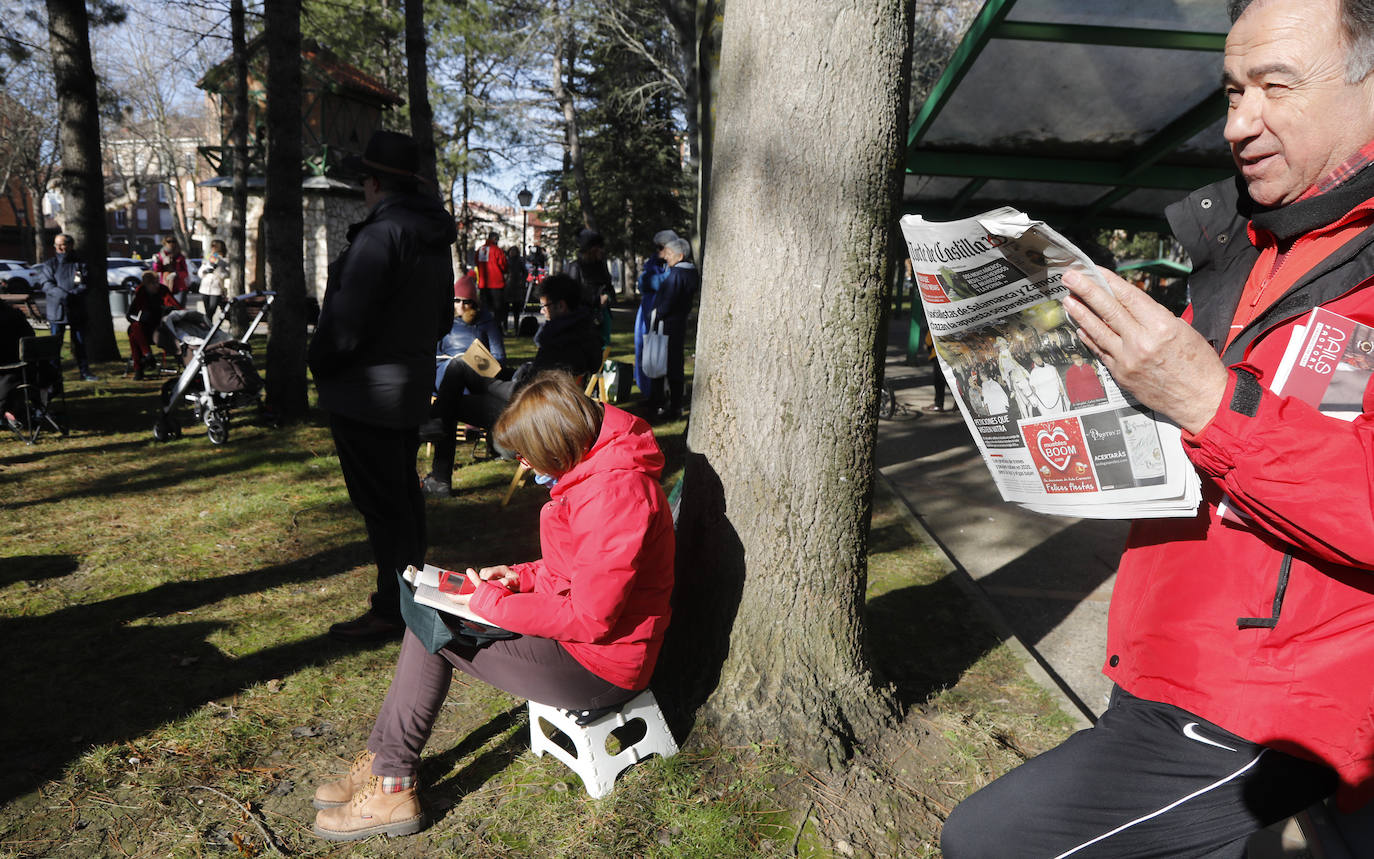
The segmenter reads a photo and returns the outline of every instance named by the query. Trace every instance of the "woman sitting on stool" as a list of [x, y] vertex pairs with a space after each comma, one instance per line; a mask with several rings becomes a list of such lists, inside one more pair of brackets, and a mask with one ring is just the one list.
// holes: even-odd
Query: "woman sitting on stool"
[[541, 560], [466, 571], [477, 588], [470, 596], [452, 596], [456, 603], [520, 637], [474, 645], [456, 637], [431, 654], [416, 632], [411, 608], [434, 611], [424, 606], [406, 606], [409, 627], [403, 639], [396, 672], [364, 751], [345, 778], [321, 786], [315, 794], [315, 834], [330, 840], [355, 840], [376, 834], [403, 835], [420, 831], [428, 824], [416, 792], [418, 764], [456, 668], [512, 694], [562, 709], [595, 710], [624, 704], [648, 686], [668, 622], [673, 581], [674, 532], [669, 504], [659, 482], [665, 460], [647, 423], [629, 413], [588, 400], [570, 374], [546, 370], [516, 392], [494, 428], [496, 445], [512, 452], [553, 488], [540, 516]]

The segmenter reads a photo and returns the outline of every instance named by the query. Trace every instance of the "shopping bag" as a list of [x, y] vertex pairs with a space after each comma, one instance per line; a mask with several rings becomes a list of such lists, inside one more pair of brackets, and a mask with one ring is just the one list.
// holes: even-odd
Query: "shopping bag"
[[668, 350], [668, 336], [664, 331], [664, 322], [655, 322], [656, 314], [651, 317], [650, 327], [643, 337], [641, 356], [641, 369], [645, 376], [651, 379], [663, 378], [667, 372]]
[[604, 362], [601, 373], [605, 384], [606, 398], [609, 403], [620, 405], [629, 399], [631, 385], [633, 384], [633, 366], [627, 363], [609, 359]]

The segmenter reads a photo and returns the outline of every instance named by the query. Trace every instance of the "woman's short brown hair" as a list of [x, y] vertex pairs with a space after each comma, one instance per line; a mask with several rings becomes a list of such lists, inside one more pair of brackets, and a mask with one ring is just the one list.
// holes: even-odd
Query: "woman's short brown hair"
[[542, 371], [515, 393], [494, 427], [494, 441], [500, 447], [514, 452], [539, 473], [560, 476], [572, 470], [592, 447], [600, 433], [603, 413], [599, 405], [586, 396], [574, 378], [563, 371]]

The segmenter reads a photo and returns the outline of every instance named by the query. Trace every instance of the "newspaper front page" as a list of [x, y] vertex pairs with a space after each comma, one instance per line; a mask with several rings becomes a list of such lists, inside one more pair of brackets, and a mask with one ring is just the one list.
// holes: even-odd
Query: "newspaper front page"
[[1182, 450], [1179, 428], [1128, 397], [1080, 340], [1060, 301], [1068, 293], [1061, 281], [1064, 273], [1075, 268], [1105, 284], [1090, 259], [1053, 229], [1012, 208], [1006, 206], [974, 217], [942, 224], [909, 214], [900, 221], [939, 363], [961, 412], [1003, 498], [1039, 512], [1097, 518], [1192, 516], [1200, 500], [1198, 477]]

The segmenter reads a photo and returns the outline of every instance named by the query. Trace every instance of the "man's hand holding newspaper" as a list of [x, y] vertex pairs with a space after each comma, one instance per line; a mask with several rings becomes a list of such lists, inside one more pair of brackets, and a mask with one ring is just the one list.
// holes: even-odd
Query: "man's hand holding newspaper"
[[1166, 416], [1190, 432], [1200, 432], [1217, 412], [1228, 382], [1228, 372], [1214, 350], [1197, 331], [1107, 269], [1098, 269], [1103, 278], [1116, 287], [1110, 293], [1076, 271], [1066, 272], [1063, 281], [1071, 294], [1062, 304], [1079, 329], [1081, 341], [1100, 357], [1114, 379], [1140, 403]]

